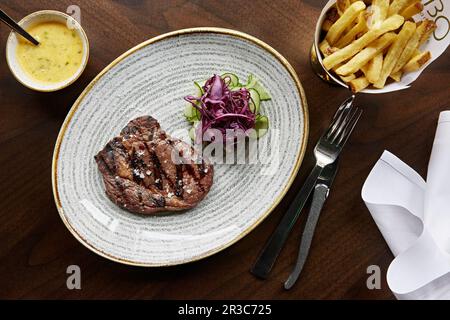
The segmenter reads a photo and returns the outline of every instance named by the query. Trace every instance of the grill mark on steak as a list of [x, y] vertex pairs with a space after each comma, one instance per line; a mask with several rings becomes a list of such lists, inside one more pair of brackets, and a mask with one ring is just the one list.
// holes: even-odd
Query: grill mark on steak
[[[177, 139], [172, 138], [161, 129], [159, 124], [154, 118], [147, 116], [132, 120], [121, 132], [119, 136], [111, 140], [95, 157], [96, 162], [103, 177], [107, 195], [115, 203], [128, 211], [144, 214], [152, 214], [162, 211], [176, 211], [188, 209], [196, 206], [206, 195], [209, 191], [213, 181], [213, 167], [207, 161], [197, 164], [193, 163], [199, 156], [192, 147]], [[187, 149], [187, 156], [183, 156], [182, 150], [178, 151], [180, 156], [185, 160], [182, 164], [172, 162], [172, 152], [177, 152], [179, 146]]]
[[162, 190], [163, 188], [163, 182], [161, 168], [161, 164], [159, 160], [159, 159], [154, 151], [153, 150], [150, 154], [150, 156], [152, 160], [154, 165], [153, 168], [154, 168], [153, 173], [154, 171], [155, 185], [156, 185], [158, 189]]
[[114, 180], [116, 186], [123, 194], [125, 189], [119, 177], [116, 177]]
[[113, 174], [115, 174], [117, 170], [115, 163], [115, 158], [113, 150], [109, 142], [106, 146], [106, 152], [101, 155], [101, 157], [109, 171]]
[[165, 199], [165, 198], [161, 196], [161, 197], [158, 198], [154, 197], [151, 198], [153, 202], [156, 206], [161, 208], [165, 207], [166, 204]]
[[128, 135], [128, 136], [140, 133], [140, 131], [138, 127], [134, 125], [126, 127], [125, 127], [123, 131], [122, 129], [122, 134]]
[[183, 169], [184, 165], [183, 164], [179, 164], [177, 165], [176, 166], [176, 178], [175, 195], [178, 197], [183, 198]]
[[108, 143], [108, 149], [112, 150], [112, 154], [114, 154], [113, 152], [115, 151], [117, 151], [118, 154], [126, 158], [130, 157], [129, 156], [128, 152], [122, 142], [122, 139], [115, 137], [112, 141]]
[[[163, 182], [166, 181], [169, 186], [169, 187], [171, 190], [175, 190], [176, 186], [175, 185], [170, 178], [169, 174], [165, 171], [163, 165], [162, 167], [161, 162], [158, 157], [156, 152], [153, 152], [155, 162], [159, 171], [158, 171], [161, 183], [161, 189], [163, 189]], [[179, 165], [175, 165], [176, 167]]]
[[[200, 180], [201, 179], [205, 176], [204, 171], [204, 166], [203, 168], [201, 164], [186, 164], [185, 167], [191, 176], [195, 177], [195, 178]], [[203, 192], [205, 190], [203, 186], [204, 185], [198, 184], [199, 189]]]
[[143, 198], [142, 193], [140, 190], [136, 193], [138, 194], [138, 198], [139, 204], [140, 206], [144, 206], [143, 202]]
[[133, 179], [136, 183], [141, 184], [143, 182], [145, 175], [144, 171], [145, 172], [147, 168], [147, 166], [143, 160], [142, 157], [137, 154], [136, 150], [133, 149], [132, 155], [130, 161], [130, 166], [132, 171]]
[[98, 155], [94, 157], [99, 166], [101, 165], [107, 170], [110, 175], [114, 175], [116, 173], [112, 171], [106, 162], [103, 155]]

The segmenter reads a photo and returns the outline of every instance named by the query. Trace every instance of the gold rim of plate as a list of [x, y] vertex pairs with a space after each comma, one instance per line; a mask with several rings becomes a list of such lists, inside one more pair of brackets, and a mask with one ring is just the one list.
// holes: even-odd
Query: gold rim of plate
[[[132, 266], [149, 267], [160, 267], [178, 265], [196, 261], [209, 257], [231, 246], [240, 240], [254, 229], [271, 213], [284, 197], [292, 184], [297, 174], [305, 154], [308, 139], [309, 129], [309, 125], [308, 108], [305, 93], [300, 81], [295, 71], [288, 61], [278, 52], [273, 48], [264, 42], [252, 36], [242, 32], [230, 29], [211, 27], [198, 27], [178, 30], [160, 35], [141, 43], [127, 51], [117, 58], [98, 74], [84, 90], [75, 102], [68, 114], [60, 130], [55, 146], [52, 163], [52, 185], [55, 203], [60, 216], [64, 224], [76, 239], [93, 252], [112, 261]], [[218, 247], [188, 259], [175, 261], [166, 263], [146, 263], [129, 260], [117, 257], [102, 251], [91, 244], [79, 234], [70, 224], [64, 214], [58, 191], [57, 171], [60, 148], [62, 142], [67, 128], [84, 97], [89, 93], [92, 88], [103, 75], [128, 56], [147, 46], [162, 40], [169, 38], [194, 33], [211, 33], [228, 35], [247, 40], [263, 48], [276, 58], [288, 71], [294, 80], [301, 99], [302, 105], [304, 127], [301, 145], [296, 155], [296, 163], [287, 183], [281, 193], [272, 203], [269, 209], [252, 225], [242, 232], [232, 240]]]

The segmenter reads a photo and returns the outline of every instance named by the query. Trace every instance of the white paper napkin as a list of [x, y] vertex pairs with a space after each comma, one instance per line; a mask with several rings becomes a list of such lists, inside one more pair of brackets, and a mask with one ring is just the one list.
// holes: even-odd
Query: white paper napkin
[[385, 151], [370, 173], [362, 189], [362, 197], [387, 243], [395, 257], [387, 272], [387, 281], [390, 288], [398, 299], [450, 299], [450, 111], [444, 111], [440, 116], [428, 168], [427, 183], [412, 169], [388, 151]]

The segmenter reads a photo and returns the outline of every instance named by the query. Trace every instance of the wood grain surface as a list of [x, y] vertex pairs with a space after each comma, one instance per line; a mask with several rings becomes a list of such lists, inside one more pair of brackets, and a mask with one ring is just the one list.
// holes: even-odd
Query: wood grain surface
[[[17, 20], [34, 11], [45, 9], [65, 11], [69, 5], [76, 4], [81, 8], [81, 22], [90, 39], [91, 55], [87, 69], [75, 84], [57, 93], [37, 93], [25, 88], [14, 79], [6, 64], [3, 48], [0, 52], [0, 298], [127, 299], [394, 299], [385, 281], [386, 271], [393, 257], [360, 197], [362, 184], [385, 148], [397, 155], [421, 174], [425, 176], [439, 112], [449, 108], [450, 56], [448, 50], [423, 73], [410, 89], [384, 95], [360, 95], [357, 103], [364, 108], [363, 116], [342, 156], [340, 170], [320, 220], [312, 246], [311, 253], [299, 282], [291, 291], [284, 291], [281, 284], [287, 277], [295, 261], [304, 215], [300, 220], [281, 255], [269, 279], [264, 282], [256, 279], [248, 272], [262, 246], [279, 221], [312, 165], [311, 150], [339, 103], [349, 96], [345, 89], [322, 82], [312, 71], [309, 64], [309, 54], [315, 22], [325, 1], [309, 0], [206, 1], [82, 0], [2, 0], [0, 7]], [[120, 265], [101, 258], [82, 246], [69, 232], [61, 221], [54, 204], [51, 186], [51, 159], [58, 131], [70, 107], [86, 85], [109, 63], [132, 46], [157, 35], [173, 30], [197, 26], [216, 26], [236, 29], [251, 34], [270, 44], [288, 59], [297, 72], [305, 89], [309, 105], [311, 131], [307, 155], [293, 186], [282, 202], [270, 216], [250, 234], [233, 246], [209, 258], [190, 264], [167, 268], [149, 269]], [[66, 286], [66, 267], [74, 264], [80, 266], [82, 274], [82, 290], [68, 290]], [[368, 265], [380, 265], [383, 280], [381, 290], [369, 290], [366, 285]], [[9, 31], [5, 25], [0, 25], [0, 44], [4, 47]]]

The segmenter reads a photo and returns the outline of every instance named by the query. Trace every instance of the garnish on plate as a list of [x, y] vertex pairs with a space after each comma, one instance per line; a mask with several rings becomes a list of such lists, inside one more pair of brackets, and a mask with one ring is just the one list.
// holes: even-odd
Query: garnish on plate
[[221, 76], [215, 75], [202, 84], [199, 82], [194, 82], [196, 90], [195, 94], [184, 97], [189, 104], [186, 106], [184, 114], [186, 118], [192, 125], [190, 132], [190, 137], [197, 143], [201, 143], [205, 135], [209, 129], [214, 129], [221, 132], [225, 141], [227, 137], [227, 130], [240, 131], [251, 137], [258, 138], [266, 134], [269, 127], [269, 121], [267, 117], [261, 114], [261, 102], [272, 99], [268, 93], [253, 75], [249, 75], [246, 85], [239, 82], [239, 78], [234, 74], [230, 73], [226, 73]]

